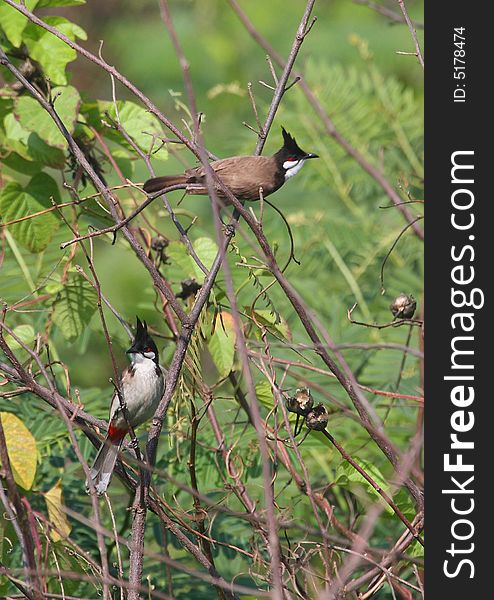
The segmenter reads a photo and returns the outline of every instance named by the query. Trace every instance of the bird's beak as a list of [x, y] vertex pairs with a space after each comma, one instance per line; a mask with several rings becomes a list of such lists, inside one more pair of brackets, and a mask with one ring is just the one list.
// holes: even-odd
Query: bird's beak
[[318, 158], [320, 157], [318, 155], [313, 153], [308, 153], [310, 154], [306, 154], [305, 159]]
[[127, 353], [137, 353], [137, 350], [133, 344], [126, 352]]

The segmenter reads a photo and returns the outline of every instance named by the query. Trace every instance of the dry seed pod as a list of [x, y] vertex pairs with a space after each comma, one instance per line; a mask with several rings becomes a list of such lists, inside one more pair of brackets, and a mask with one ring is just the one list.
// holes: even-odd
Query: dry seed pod
[[202, 286], [201, 284], [197, 283], [195, 279], [189, 279], [181, 281], [181, 286], [182, 288], [180, 292], [175, 295], [176, 297], [184, 300], [191, 296], [195, 296], [197, 292]]
[[301, 410], [306, 414], [312, 409], [313, 405], [313, 399], [309, 388], [298, 388], [296, 391], [295, 398]]
[[296, 390], [295, 397], [291, 397], [286, 400], [286, 406], [288, 411], [295, 413], [302, 416], [306, 416], [312, 408], [313, 404], [313, 400], [309, 388], [300, 388]]
[[416, 302], [412, 294], [408, 295], [404, 293], [402, 293], [396, 297], [390, 305], [390, 309], [393, 315], [397, 319], [411, 319], [415, 313], [416, 307]]
[[160, 235], [156, 235], [158, 236], [153, 237], [151, 241], [151, 248], [157, 252], [161, 253], [162, 252], [166, 249], [169, 244], [169, 240], [168, 240], [164, 237]]
[[161, 263], [168, 264], [168, 258], [165, 251], [169, 244], [169, 240], [164, 237], [160, 235], [156, 235], [158, 236], [153, 237], [151, 241], [151, 248], [155, 251], [157, 263]]
[[323, 404], [320, 404], [315, 407], [307, 414], [306, 419], [306, 424], [308, 428], [314, 430], [321, 431], [325, 429], [328, 423], [329, 415], [327, 410]]

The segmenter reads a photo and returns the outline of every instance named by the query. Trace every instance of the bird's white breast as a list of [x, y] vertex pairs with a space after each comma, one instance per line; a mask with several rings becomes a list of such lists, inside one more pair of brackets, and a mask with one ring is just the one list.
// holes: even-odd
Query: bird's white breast
[[[136, 353], [134, 361], [130, 368], [123, 374], [121, 385], [121, 389], [128, 411], [132, 426], [135, 427], [150, 419], [154, 413], [164, 392], [164, 374], [161, 367], [157, 367], [154, 361]], [[115, 396], [112, 407], [112, 415], [120, 406], [119, 398]], [[125, 426], [125, 421], [123, 415], [118, 415], [116, 426]], [[159, 369], [159, 375], [157, 369]]]

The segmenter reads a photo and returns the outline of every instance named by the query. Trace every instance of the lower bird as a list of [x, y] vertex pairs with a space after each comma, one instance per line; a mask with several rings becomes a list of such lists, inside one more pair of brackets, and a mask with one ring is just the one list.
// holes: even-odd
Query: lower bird
[[128, 416], [128, 421], [125, 419], [118, 394], [114, 393], [111, 404], [108, 433], [105, 440], [99, 450], [93, 465], [90, 470], [90, 477], [98, 495], [103, 494], [107, 489], [111, 479], [120, 448], [126, 435], [129, 431], [128, 423], [134, 428], [151, 419], [163, 395], [165, 383], [166, 371], [159, 363], [159, 354], [155, 343], [147, 331], [147, 324], [137, 317], [137, 324], [135, 337], [132, 345], [127, 351], [131, 358], [131, 363], [122, 374], [120, 384], [121, 396], [127, 408]]
[[[262, 196], [265, 197], [275, 192], [289, 179], [298, 173], [308, 159], [319, 158], [316, 154], [306, 152], [300, 148], [292, 136], [282, 127], [283, 145], [273, 156], [236, 156], [215, 161], [211, 163], [211, 167], [218, 175], [227, 188], [240, 200], [258, 200], [262, 189]], [[184, 185], [187, 194], [196, 195], [208, 195], [204, 166], [187, 169], [183, 174], [157, 177], [147, 180], [143, 187], [144, 191], [150, 194], [175, 185]], [[219, 197], [224, 197], [223, 191], [216, 186], [216, 191]]]

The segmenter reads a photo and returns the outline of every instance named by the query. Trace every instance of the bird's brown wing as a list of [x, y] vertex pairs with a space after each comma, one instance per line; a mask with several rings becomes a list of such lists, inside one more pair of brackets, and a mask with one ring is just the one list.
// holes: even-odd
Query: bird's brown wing
[[[239, 159], [253, 158], [251, 157], [242, 157], [231, 157], [211, 162], [210, 164], [214, 171], [218, 173], [233, 166], [236, 161]], [[203, 183], [205, 176], [205, 171], [203, 165], [189, 169], [185, 171], [185, 175], [189, 177], [188, 182], [193, 183]]]
[[[274, 179], [275, 171], [275, 167], [272, 157], [256, 156], [236, 156], [212, 162], [211, 166], [234, 195], [241, 199], [259, 199], [259, 187], [263, 187], [265, 195], [272, 193], [275, 183]], [[205, 175], [204, 168], [202, 166], [186, 171], [187, 178], [187, 183], [196, 184], [205, 184]]]

